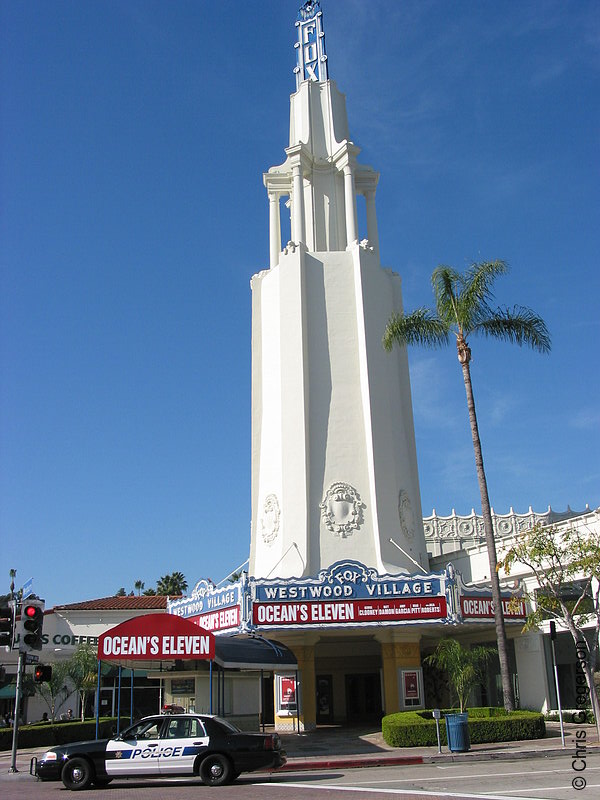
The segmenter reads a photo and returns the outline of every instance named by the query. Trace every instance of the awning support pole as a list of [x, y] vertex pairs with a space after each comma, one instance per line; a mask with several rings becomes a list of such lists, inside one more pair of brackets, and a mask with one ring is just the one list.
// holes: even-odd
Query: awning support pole
[[297, 733], [300, 734], [300, 688], [299, 683], [298, 670], [296, 670], [296, 703], [297, 729]]
[[122, 676], [122, 666], [123, 665], [119, 664], [118, 671], [118, 688], [117, 711], [117, 734], [121, 733], [120, 732], [120, 727], [121, 705], [121, 698]]
[[221, 708], [221, 715], [225, 717], [225, 667], [222, 667], [221, 670], [222, 673], [221, 678], [221, 693], [222, 697]]
[[134, 686], [134, 670], [135, 669], [131, 668], [131, 678], [130, 701], [130, 724], [133, 725], [133, 704], [134, 690], [133, 692]]
[[97, 677], [96, 707], [96, 740], [100, 739], [99, 738], [99, 725], [100, 703], [100, 695], [101, 673], [101, 660], [98, 658]]
[[265, 724], [264, 701], [264, 672], [261, 668], [260, 675], [260, 711], [262, 732], [265, 733]]
[[214, 661], [210, 660], [209, 667], [209, 713], [212, 714], [213, 712], [213, 662]]

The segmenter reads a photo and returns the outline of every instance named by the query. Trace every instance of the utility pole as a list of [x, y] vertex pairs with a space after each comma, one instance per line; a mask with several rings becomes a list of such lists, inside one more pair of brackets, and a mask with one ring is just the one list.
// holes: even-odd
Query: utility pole
[[13, 737], [12, 744], [11, 765], [9, 769], [10, 774], [18, 772], [16, 765], [17, 748], [18, 740], [19, 715], [21, 700], [23, 680], [25, 669], [27, 656], [24, 652], [20, 652], [19, 655], [16, 690], [15, 697], [15, 708], [13, 726]]

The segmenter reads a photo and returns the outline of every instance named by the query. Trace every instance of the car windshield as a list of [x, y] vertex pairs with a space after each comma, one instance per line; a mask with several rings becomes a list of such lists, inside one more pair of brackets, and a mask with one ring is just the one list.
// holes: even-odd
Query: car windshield
[[215, 715], [214, 720], [227, 730], [236, 733], [240, 733], [241, 729], [234, 724], [223, 718]]
[[123, 740], [142, 739], [151, 739], [158, 738], [159, 729], [162, 724], [162, 719], [152, 719], [148, 720], [144, 720], [128, 728], [120, 734], [118, 738]]

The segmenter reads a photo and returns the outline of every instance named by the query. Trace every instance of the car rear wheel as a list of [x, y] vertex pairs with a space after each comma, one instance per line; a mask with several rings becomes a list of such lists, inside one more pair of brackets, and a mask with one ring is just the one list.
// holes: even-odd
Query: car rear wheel
[[200, 766], [199, 773], [200, 777], [205, 785], [212, 786], [219, 786], [227, 784], [232, 780], [234, 775], [232, 765], [228, 758], [220, 754], [213, 754], [205, 757]]
[[87, 788], [91, 785], [94, 775], [91, 764], [85, 758], [71, 758], [62, 769], [61, 778], [66, 788], [73, 790], [82, 790]]

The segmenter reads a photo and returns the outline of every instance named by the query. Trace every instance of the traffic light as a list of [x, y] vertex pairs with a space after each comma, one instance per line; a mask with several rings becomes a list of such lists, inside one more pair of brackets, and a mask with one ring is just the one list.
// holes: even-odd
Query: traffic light
[[21, 609], [19, 649], [21, 653], [26, 653], [32, 650], [42, 650], [43, 615], [45, 604], [43, 600], [26, 600], [22, 605]]
[[0, 646], [5, 646], [12, 649], [14, 632], [14, 618], [13, 609], [9, 607], [0, 608]]
[[37, 683], [50, 682], [52, 675], [52, 666], [48, 665], [36, 665], [34, 672], [34, 682]]

